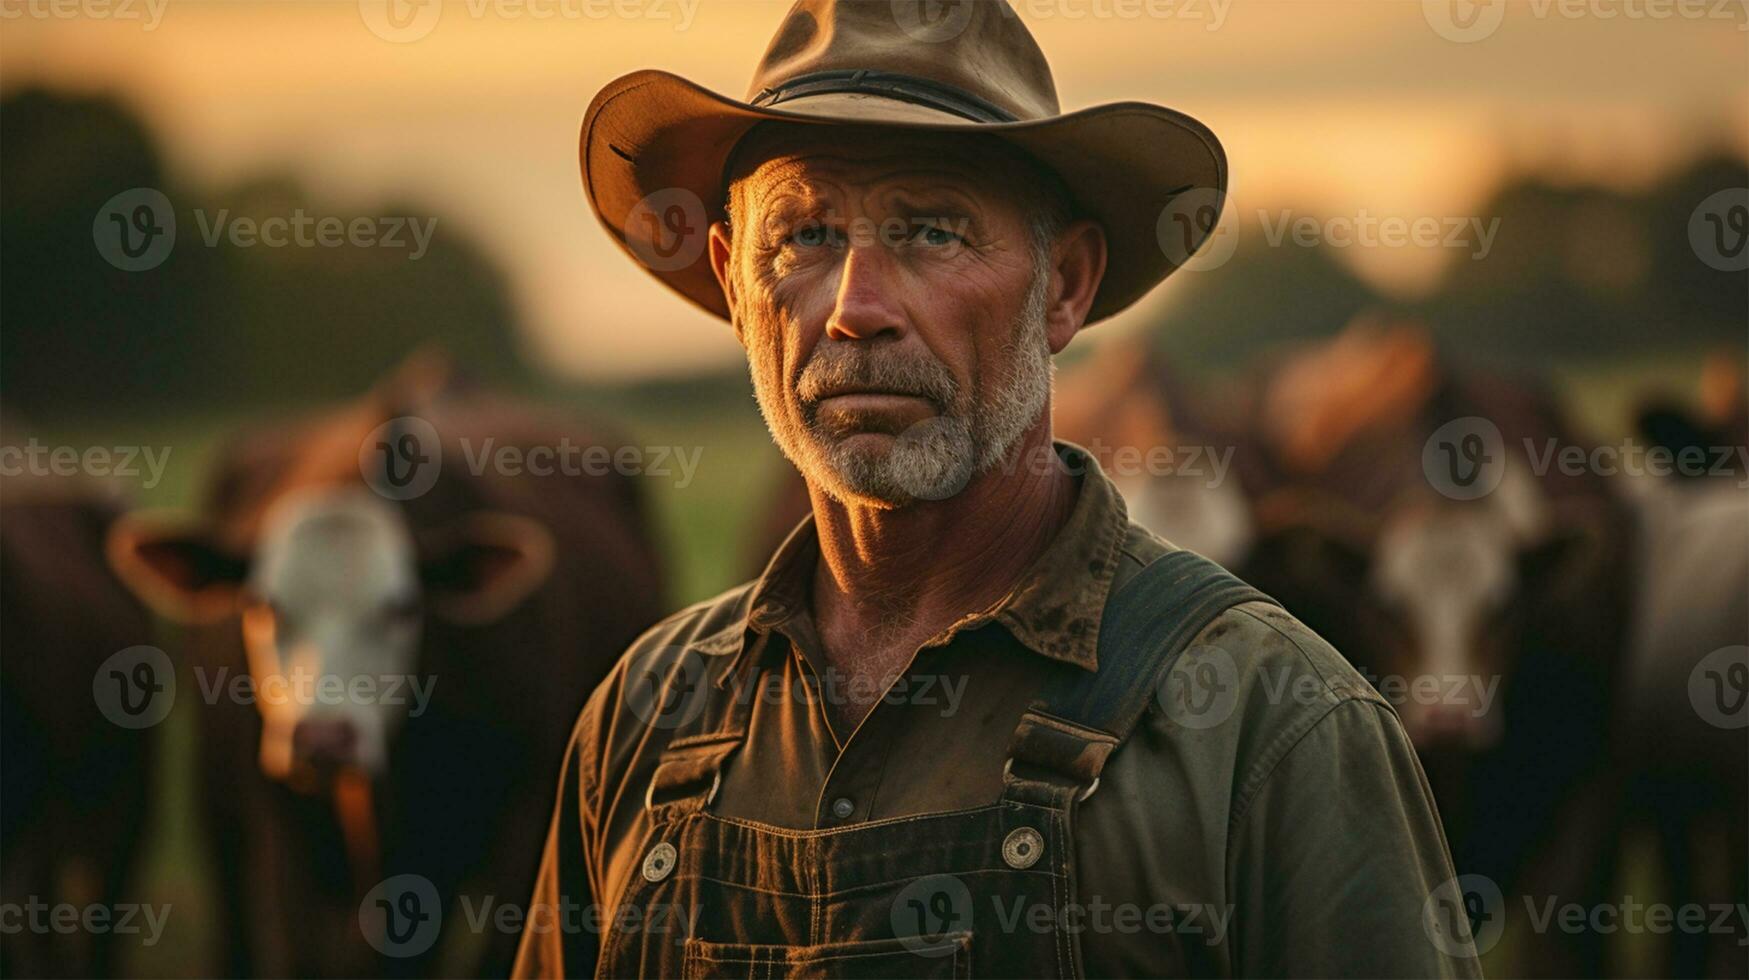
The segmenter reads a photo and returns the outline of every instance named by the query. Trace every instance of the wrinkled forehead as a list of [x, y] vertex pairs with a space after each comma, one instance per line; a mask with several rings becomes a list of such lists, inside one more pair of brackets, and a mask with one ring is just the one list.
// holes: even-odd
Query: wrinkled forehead
[[756, 197], [780, 188], [786, 193], [828, 195], [856, 189], [874, 189], [884, 185], [903, 184], [915, 192], [940, 191], [982, 202], [1035, 176], [1034, 166], [1021, 150], [986, 134], [762, 123], [738, 144], [725, 170], [726, 185], [738, 185]]

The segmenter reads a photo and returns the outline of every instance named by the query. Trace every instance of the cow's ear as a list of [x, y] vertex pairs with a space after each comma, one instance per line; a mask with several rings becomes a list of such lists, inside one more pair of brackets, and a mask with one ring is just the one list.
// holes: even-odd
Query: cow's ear
[[114, 522], [107, 533], [106, 548], [109, 562], [123, 582], [158, 614], [179, 622], [202, 624], [218, 621], [234, 611], [248, 571], [248, 559], [222, 547], [209, 524], [150, 515], [128, 514]]
[[446, 619], [465, 624], [480, 624], [494, 621], [509, 612], [548, 579], [554, 562], [553, 537], [546, 527], [530, 518], [502, 513], [473, 514], [428, 539], [421, 550], [420, 575], [433, 612]]

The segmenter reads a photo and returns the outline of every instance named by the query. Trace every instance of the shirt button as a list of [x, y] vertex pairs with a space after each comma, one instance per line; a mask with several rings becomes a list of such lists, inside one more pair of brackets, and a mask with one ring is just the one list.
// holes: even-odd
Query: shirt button
[[834, 816], [840, 819], [847, 819], [852, 816], [855, 810], [855, 806], [850, 799], [841, 797], [834, 801], [831, 806], [831, 810]]

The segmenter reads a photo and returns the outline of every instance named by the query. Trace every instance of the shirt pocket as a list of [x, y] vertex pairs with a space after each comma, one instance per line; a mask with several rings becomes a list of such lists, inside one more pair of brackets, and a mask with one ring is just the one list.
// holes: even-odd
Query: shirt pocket
[[971, 933], [962, 930], [931, 939], [901, 938], [843, 942], [808, 946], [720, 943], [691, 938], [686, 941], [682, 974], [685, 980], [715, 980], [719, 978], [784, 978], [788, 980], [872, 980], [891, 977], [940, 978], [970, 978]]

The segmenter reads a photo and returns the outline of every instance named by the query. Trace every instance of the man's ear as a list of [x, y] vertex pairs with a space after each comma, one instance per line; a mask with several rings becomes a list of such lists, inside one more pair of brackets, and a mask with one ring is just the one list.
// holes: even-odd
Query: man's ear
[[554, 542], [548, 528], [529, 518], [505, 513], [478, 513], [464, 518], [453, 526], [430, 536], [422, 545], [419, 571], [422, 585], [434, 613], [455, 622], [472, 625], [488, 623], [501, 618], [548, 580], [554, 563]]
[[1047, 337], [1053, 354], [1062, 351], [1083, 325], [1102, 281], [1107, 261], [1107, 245], [1103, 228], [1092, 219], [1078, 219], [1067, 225], [1059, 235], [1053, 251], [1052, 290], [1047, 296]]
[[182, 623], [203, 624], [218, 621], [235, 610], [248, 570], [248, 559], [221, 546], [211, 526], [204, 522], [174, 519], [163, 515], [128, 514], [113, 522], [106, 536], [107, 559], [123, 583], [159, 615]]
[[711, 268], [723, 292], [738, 341], [741, 337], [740, 319], [737, 315], [737, 298], [734, 279], [730, 265], [733, 232], [727, 221], [712, 222], [708, 232], [708, 251]]

